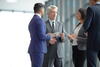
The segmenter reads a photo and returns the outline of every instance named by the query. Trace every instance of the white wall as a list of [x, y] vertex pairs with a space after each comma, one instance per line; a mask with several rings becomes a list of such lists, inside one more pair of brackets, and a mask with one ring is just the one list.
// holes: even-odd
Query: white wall
[[29, 22], [31, 19], [33, 15], [33, 14], [15, 12], [11, 13], [13, 12], [6, 12], [2, 11], [1, 13], [0, 11], [0, 67], [30, 67], [30, 60], [29, 56], [27, 52], [29, 44], [30, 39], [28, 30], [28, 26]]
[[[24, 11], [29, 11], [33, 12], [33, 8], [34, 4], [38, 2], [44, 3], [46, 3], [44, 2], [48, 0], [16, 0], [16, 2], [10, 3], [12, 2], [7, 2], [7, 0], [0, 0], [0, 9], [3, 10], [11, 10]], [[12, 0], [12, 1], [13, 1], [14, 0]]]

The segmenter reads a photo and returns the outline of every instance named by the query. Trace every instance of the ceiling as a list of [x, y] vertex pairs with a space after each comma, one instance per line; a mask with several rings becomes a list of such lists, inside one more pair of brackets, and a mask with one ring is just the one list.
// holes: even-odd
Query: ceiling
[[[48, 0], [16, 0], [16, 2], [10, 3], [12, 2], [7, 2], [7, 0], [0, 0], [0, 10], [4, 10], [15, 11], [22, 11], [29, 12], [33, 12], [33, 8], [34, 4], [38, 2], [44, 3], [46, 3], [44, 2]], [[10, 1], [11, 1], [12, 0], [10, 0]]]

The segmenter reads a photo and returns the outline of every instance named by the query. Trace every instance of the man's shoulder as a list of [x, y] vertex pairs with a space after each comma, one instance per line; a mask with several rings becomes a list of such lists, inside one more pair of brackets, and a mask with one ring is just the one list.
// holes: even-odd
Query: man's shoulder
[[86, 9], [88, 10], [93, 10], [94, 6], [91, 6]]
[[[59, 21], [55, 21], [57, 24], [62, 25], [63, 23]], [[46, 20], [45, 23], [48, 24], [49, 22], [49, 20]]]
[[86, 9], [94, 10], [96, 7], [100, 7], [96, 5], [93, 6], [91, 6]]
[[36, 24], [41, 25], [44, 23], [44, 22], [42, 18], [36, 17], [35, 19], [34, 17], [34, 22], [36, 22]]
[[92, 6], [91, 6], [87, 8], [88, 13], [89, 12], [93, 12], [94, 13], [98, 11], [100, 11], [100, 7], [99, 7], [96, 5]]
[[60, 21], [56, 21], [58, 23], [62, 23]]
[[57, 24], [62, 25], [63, 25], [63, 23], [59, 21], [56, 21]]

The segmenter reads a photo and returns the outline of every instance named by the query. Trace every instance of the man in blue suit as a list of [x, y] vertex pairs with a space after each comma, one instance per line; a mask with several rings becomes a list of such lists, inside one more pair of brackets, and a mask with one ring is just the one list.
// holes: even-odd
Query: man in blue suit
[[100, 0], [90, 0], [90, 5], [92, 6], [88, 7], [87, 12], [87, 16], [85, 22], [83, 26], [85, 30], [85, 32], [89, 33], [88, 34], [87, 49], [87, 67], [96, 67], [97, 55], [100, 60]]
[[44, 56], [44, 55], [47, 51], [47, 46], [46, 42], [47, 40], [51, 42], [49, 43], [55, 43], [56, 41], [56, 39], [52, 38], [55, 36], [52, 34], [48, 34], [50, 35], [46, 34], [46, 28], [45, 23], [42, 19], [41, 17], [44, 13], [44, 5], [40, 3], [36, 3], [34, 7], [34, 12], [35, 14], [29, 24], [29, 30], [31, 39], [30, 44], [28, 51], [28, 52], [30, 55], [32, 67], [42, 67]]

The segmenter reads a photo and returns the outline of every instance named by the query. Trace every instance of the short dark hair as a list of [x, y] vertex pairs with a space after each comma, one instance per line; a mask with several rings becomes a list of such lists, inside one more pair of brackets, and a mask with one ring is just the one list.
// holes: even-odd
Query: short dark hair
[[44, 5], [41, 3], [37, 3], [33, 6], [35, 7], [33, 8], [35, 13], [39, 11], [40, 11], [41, 8], [44, 8]]
[[86, 16], [86, 9], [85, 8], [81, 8], [77, 11], [79, 11], [81, 15], [81, 18], [85, 20]]

